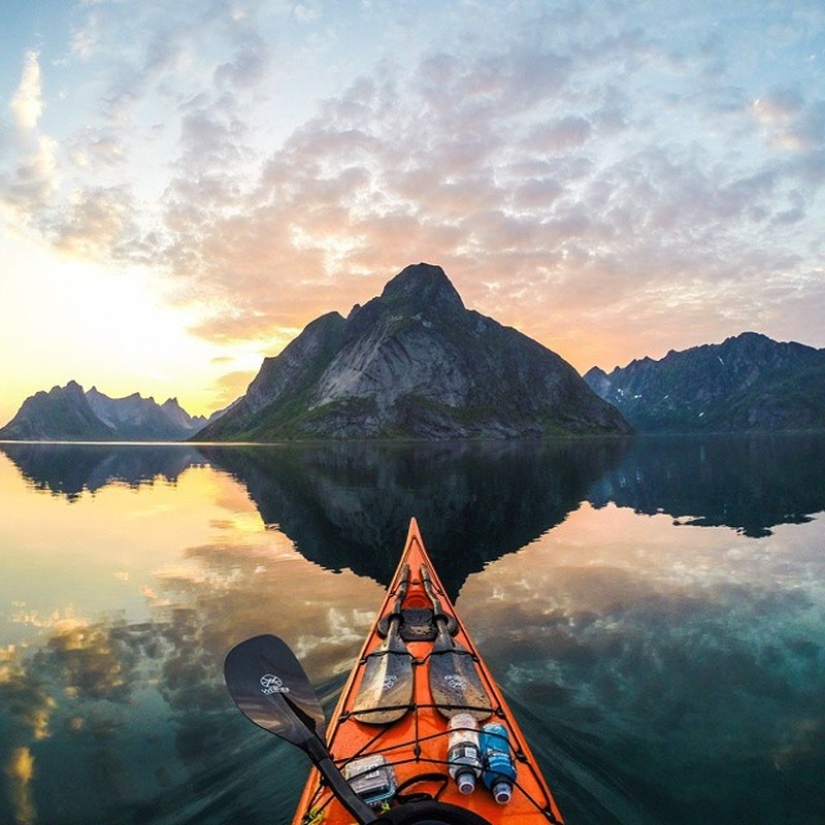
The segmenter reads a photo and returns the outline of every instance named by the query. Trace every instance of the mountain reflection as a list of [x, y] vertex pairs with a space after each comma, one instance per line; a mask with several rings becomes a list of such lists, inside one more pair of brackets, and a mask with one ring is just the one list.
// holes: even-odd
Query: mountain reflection
[[333, 445], [314, 448], [205, 447], [202, 451], [212, 464], [226, 470], [246, 486], [265, 523], [276, 526], [292, 539], [302, 555], [331, 570], [347, 568], [387, 585], [396, 566], [410, 518], [415, 515], [444, 585], [454, 598], [466, 577], [504, 554], [517, 551], [560, 522], [587, 497], [589, 488], [617, 463], [627, 443], [614, 439], [522, 444], [381, 445], [377, 444]]
[[39, 489], [47, 490], [57, 495], [64, 495], [71, 501], [86, 491], [94, 492], [112, 483], [124, 483], [134, 486], [153, 483], [159, 477], [171, 482], [177, 480], [181, 473], [191, 466], [204, 463], [196, 448], [161, 445], [129, 444], [66, 444], [44, 443], [13, 443], [5, 442], [0, 448], [18, 468], [22, 475]]
[[174, 483], [187, 468], [207, 463], [231, 475], [246, 488], [265, 524], [279, 527], [305, 557], [335, 571], [347, 568], [386, 584], [393, 571], [410, 517], [415, 516], [448, 590], [454, 597], [467, 576], [500, 556], [520, 549], [565, 519], [585, 499], [598, 507], [610, 502], [647, 514], [665, 513], [687, 525], [728, 526], [752, 538], [767, 535], [775, 525], [804, 522], [825, 508], [825, 437], [815, 435], [681, 438], [587, 439], [546, 443], [354, 444], [239, 446], [0, 444], [0, 448], [33, 486], [71, 499], [113, 483], [151, 484], [159, 478]]
[[747, 536], [757, 538], [770, 534], [772, 528], [781, 524], [797, 524], [809, 521], [812, 514], [825, 510], [825, 437], [820, 433], [776, 436], [760, 436], [685, 438], [640, 438], [615, 469], [605, 474], [591, 494], [591, 502], [597, 506], [610, 502], [646, 514], [666, 513], [686, 524], [701, 526], [728, 526]]

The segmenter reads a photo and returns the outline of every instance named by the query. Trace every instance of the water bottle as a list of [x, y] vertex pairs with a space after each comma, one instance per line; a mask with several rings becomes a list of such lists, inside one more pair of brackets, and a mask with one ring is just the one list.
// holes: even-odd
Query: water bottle
[[516, 768], [511, 754], [507, 730], [501, 724], [492, 722], [484, 725], [481, 732], [480, 741], [483, 765], [483, 772], [482, 776], [484, 783], [499, 804], [505, 804], [510, 801], [516, 774]]
[[463, 795], [472, 793], [475, 787], [477, 778], [481, 773], [482, 765], [480, 755], [478, 725], [474, 717], [468, 713], [458, 713], [450, 719], [450, 728], [448, 750], [449, 773]]

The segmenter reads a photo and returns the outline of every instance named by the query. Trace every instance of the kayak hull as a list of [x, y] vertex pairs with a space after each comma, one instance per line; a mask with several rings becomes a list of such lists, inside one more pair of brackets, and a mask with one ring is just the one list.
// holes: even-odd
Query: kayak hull
[[[453, 806], [454, 811], [467, 812], [465, 822], [517, 825], [564, 822], [551, 792], [510, 709], [457, 614], [433, 568], [416, 522], [412, 519], [400, 562], [374, 625], [347, 680], [329, 725], [328, 746], [333, 760], [343, 772], [373, 763], [392, 766], [378, 771], [392, 775], [386, 803], [375, 812], [392, 811], [391, 821], [405, 822], [405, 813], [419, 806]], [[501, 724], [507, 732], [517, 774], [509, 803], [499, 804], [479, 777], [475, 791], [464, 795], [450, 777], [447, 759], [450, 717], [468, 712], [482, 725], [489, 721]], [[293, 820], [294, 825], [352, 825], [353, 819], [312, 769]], [[410, 821], [442, 821], [429, 816], [417, 820], [414, 815]], [[371, 791], [379, 798], [383, 792], [379, 786]], [[371, 757], [372, 763], [360, 762]]]

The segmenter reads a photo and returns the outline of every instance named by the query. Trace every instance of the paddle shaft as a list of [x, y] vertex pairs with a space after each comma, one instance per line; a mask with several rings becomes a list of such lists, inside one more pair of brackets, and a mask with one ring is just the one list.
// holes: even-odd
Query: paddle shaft
[[422, 565], [420, 571], [421, 578], [423, 582], [425, 590], [433, 608], [434, 616], [440, 635], [446, 631], [448, 624], [448, 617], [444, 613], [440, 601], [436, 595], [427, 565]]
[[393, 603], [387, 633], [387, 649], [391, 649], [392, 641], [398, 638], [400, 642], [399, 630], [401, 619], [401, 611], [407, 592], [410, 572], [409, 565], [404, 564], [401, 573], [401, 579], [398, 586], [397, 595]]
[[332, 760], [329, 751], [319, 733], [323, 733], [324, 714], [316, 695], [298, 660], [283, 640], [271, 635], [261, 635], [239, 643], [227, 655], [224, 665], [225, 680], [230, 694], [243, 715], [258, 726], [302, 749], [309, 757], [343, 806], [356, 820], [359, 825], [371, 825], [378, 817], [353, 790]]
[[308, 740], [304, 749], [343, 807], [362, 825], [368, 825], [378, 820], [374, 812], [352, 789], [347, 781], [332, 760], [329, 752], [324, 743], [315, 736]]
[[404, 600], [406, 597], [409, 581], [409, 574], [410, 572], [409, 565], [404, 564], [401, 571], [401, 577], [396, 598], [394, 601], [392, 609], [392, 615], [400, 614]]

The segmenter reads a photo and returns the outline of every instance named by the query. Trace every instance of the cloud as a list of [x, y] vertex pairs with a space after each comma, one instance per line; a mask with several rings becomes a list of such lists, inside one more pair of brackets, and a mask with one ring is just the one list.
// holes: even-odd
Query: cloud
[[[0, 174], [1, 196], [72, 254], [150, 266], [172, 276], [174, 300], [201, 308], [198, 335], [223, 343], [257, 339], [280, 347], [285, 329], [298, 330], [316, 315], [368, 299], [409, 261], [430, 260], [444, 265], [471, 307], [491, 313], [551, 345], [560, 339], [573, 350], [608, 334], [618, 343], [622, 317], [651, 343], [650, 325], [673, 330], [672, 313], [697, 324], [700, 303], [711, 323], [679, 327], [688, 346], [713, 329], [729, 335], [744, 306], [783, 276], [806, 288], [821, 215], [820, 188], [825, 177], [825, 106], [813, 87], [761, 77], [763, 32], [749, 20], [738, 41], [731, 38], [736, 14], [708, 29], [706, 14], [675, 16], [678, 38], [670, 38], [653, 8], [628, 17], [612, 5], [562, 10], [533, 9], [476, 21], [443, 12], [444, 31], [419, 42], [426, 18], [362, 6], [358, 24], [381, 23], [390, 47], [368, 58], [334, 14], [314, 20], [309, 3], [243, 12], [214, 6], [193, 16], [191, 8], [160, 17], [145, 7], [123, 25], [135, 48], [118, 52], [114, 10], [95, 6], [75, 39], [77, 60], [107, 69], [97, 76], [100, 123], [86, 125], [59, 146], [46, 140]], [[319, 83], [324, 60], [354, 67], [325, 85]], [[321, 36], [327, 44], [323, 53], [305, 51]], [[746, 72], [737, 50], [746, 48], [751, 68]]]
[[128, 159], [128, 150], [121, 136], [111, 131], [91, 128], [86, 128], [77, 134], [74, 139], [67, 147], [68, 157], [75, 166], [85, 170], [98, 169], [102, 167], [112, 169], [121, 165]]
[[32, 790], [31, 783], [35, 775], [34, 764], [34, 758], [29, 747], [24, 746], [13, 749], [4, 767], [9, 786], [9, 798], [14, 817], [15, 825], [34, 825], [37, 819]]
[[265, 80], [271, 65], [272, 47], [262, 35], [254, 29], [251, 21], [245, 21], [243, 17], [235, 17], [231, 29], [231, 37], [235, 45], [235, 51], [229, 60], [216, 67], [214, 74], [215, 86], [222, 87], [227, 85], [241, 89], [254, 87]]
[[217, 411], [224, 408], [243, 395], [256, 375], [255, 369], [247, 371], [234, 371], [223, 375], [215, 384], [215, 392], [213, 396], [213, 406]]
[[753, 106], [754, 113], [758, 120], [764, 123], [786, 122], [797, 114], [803, 106], [803, 98], [799, 91], [793, 88], [784, 88], [773, 91], [766, 95], [755, 100]]
[[29, 147], [16, 158], [16, 164], [8, 171], [4, 171], [0, 167], [0, 205], [4, 206], [6, 215], [13, 221], [25, 224], [31, 221], [36, 221], [49, 206], [61, 183], [62, 173], [59, 164], [59, 145], [55, 140], [47, 136], [36, 136]]
[[7, 796], [16, 822], [20, 825], [32, 825], [36, 820], [36, 811], [32, 790], [32, 781], [35, 777], [35, 759], [30, 745], [49, 736], [49, 724], [57, 704], [46, 690], [39, 679], [27, 673], [19, 653], [12, 647], [0, 650], [0, 720], [3, 724], [4, 736], [0, 743], [0, 761], [7, 788]]
[[95, 260], [117, 260], [125, 257], [135, 258], [140, 245], [132, 242], [138, 237], [138, 231], [133, 221], [134, 201], [129, 190], [123, 187], [89, 188], [76, 190], [68, 203], [54, 216], [47, 230], [57, 249], [74, 257]]
[[38, 126], [44, 107], [42, 96], [40, 58], [37, 51], [28, 51], [25, 55], [21, 81], [13, 95], [8, 107], [16, 132], [9, 136], [5, 161], [0, 163], [0, 210], [12, 224], [25, 225], [43, 212], [60, 186], [62, 176], [59, 164], [59, 146], [57, 141], [47, 135], [42, 134]]
[[137, 656], [117, 629], [101, 624], [73, 621], [64, 623], [56, 628], [45, 649], [38, 654], [41, 660], [38, 664], [48, 666], [61, 680], [68, 695], [78, 698], [104, 699], [119, 702], [128, 702], [136, 683], [132, 672], [136, 666]]
[[537, 151], [555, 154], [579, 148], [587, 141], [593, 131], [589, 122], [581, 116], [572, 115], [539, 124], [531, 128], [527, 141], [528, 146], [532, 149]]
[[43, 111], [40, 64], [39, 63], [39, 53], [35, 51], [28, 51], [25, 56], [22, 77], [20, 83], [11, 100], [9, 107], [18, 131], [25, 133], [31, 132], [36, 128]]
[[[598, 108], [564, 114], [564, 107], [546, 102], [552, 93], [565, 100], [573, 59], [555, 53], [507, 48], [483, 58], [433, 52], [408, 70], [385, 63], [379, 75], [357, 78], [339, 95], [322, 103], [319, 117], [306, 121], [270, 158], [258, 184], [240, 197], [252, 207], [243, 216], [225, 215], [230, 200], [218, 181], [212, 190], [197, 189], [202, 207], [189, 214], [189, 223], [209, 226], [208, 259], [203, 259], [195, 279], [217, 299], [235, 289], [234, 313], [204, 324], [200, 330], [206, 336], [266, 335], [283, 323], [297, 324], [284, 307], [347, 310], [311, 297], [316, 290], [327, 293], [326, 275], [364, 272], [376, 286], [410, 260], [433, 259], [445, 264], [472, 304], [483, 306], [487, 291], [477, 281], [481, 272], [506, 272], [514, 295], [532, 294], [535, 312], [519, 311], [519, 321], [532, 330], [564, 326], [572, 315], [593, 317], [599, 303], [608, 316], [655, 277], [661, 294], [686, 297], [685, 278], [710, 286], [722, 275], [731, 281], [763, 277], [742, 264], [760, 258], [763, 271], [778, 272], [792, 260], [784, 251], [762, 249], [750, 226], [805, 221], [805, 207], [784, 169], [773, 161], [714, 168], [702, 152], [675, 144], [645, 145], [629, 154], [619, 142], [612, 165], [594, 158], [608, 135], [631, 133], [636, 144], [645, 124], [629, 101], [616, 96], [608, 108], [609, 86], [594, 85], [587, 96]], [[295, 273], [294, 288], [282, 283], [276, 299], [270, 285], [284, 267]], [[771, 104], [776, 111], [798, 112], [802, 103], [789, 94]], [[537, 123], [531, 114], [536, 106], [549, 105], [548, 116]], [[648, 306], [638, 324], [657, 323]], [[622, 48], [642, 48], [642, 38], [630, 38]], [[181, 198], [191, 210], [193, 196]], [[191, 185], [197, 176], [181, 175]]]

